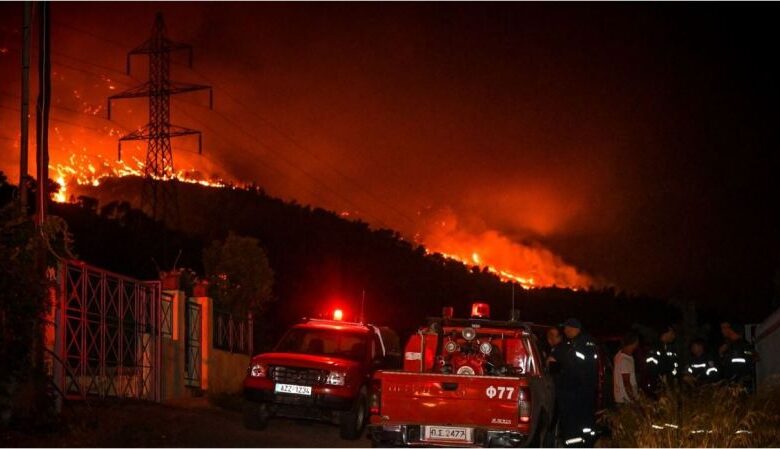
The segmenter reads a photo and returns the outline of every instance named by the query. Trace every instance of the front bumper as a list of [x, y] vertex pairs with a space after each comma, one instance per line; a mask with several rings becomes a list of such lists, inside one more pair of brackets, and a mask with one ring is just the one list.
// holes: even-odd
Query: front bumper
[[515, 447], [522, 446], [528, 440], [528, 435], [518, 431], [500, 430], [481, 428], [474, 428], [473, 435], [474, 443], [440, 443], [421, 440], [422, 430], [420, 425], [403, 424], [403, 425], [373, 424], [368, 427], [368, 435], [375, 442], [384, 444], [408, 446], [447, 447]]
[[271, 390], [244, 388], [244, 396], [248, 401], [267, 404], [269, 413], [273, 416], [330, 421], [337, 421], [340, 413], [351, 409], [355, 400], [349, 397], [315, 393], [311, 396], [302, 396], [282, 394], [277, 394]]

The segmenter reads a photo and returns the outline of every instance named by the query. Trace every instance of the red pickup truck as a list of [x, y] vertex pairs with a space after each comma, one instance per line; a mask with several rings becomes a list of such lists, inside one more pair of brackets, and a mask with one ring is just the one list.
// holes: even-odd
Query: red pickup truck
[[403, 371], [380, 371], [375, 374], [371, 392], [369, 436], [375, 446], [488, 446], [511, 447], [539, 444], [544, 437], [553, 409], [554, 394], [552, 382], [544, 372], [535, 337], [529, 325], [516, 321], [490, 321], [488, 304], [476, 303], [472, 308], [472, 317], [467, 319], [452, 319], [452, 308], [446, 308], [443, 318], [430, 318], [427, 326], [411, 337], [405, 348]]
[[336, 320], [306, 319], [287, 331], [272, 352], [253, 356], [243, 385], [245, 397], [248, 401], [244, 417], [244, 424], [248, 429], [261, 430], [266, 429], [269, 419], [276, 416], [327, 421], [339, 424], [341, 437], [347, 439], [357, 439], [362, 433], [368, 417], [368, 397], [372, 374], [378, 369], [400, 367], [400, 347], [397, 335], [388, 328]]

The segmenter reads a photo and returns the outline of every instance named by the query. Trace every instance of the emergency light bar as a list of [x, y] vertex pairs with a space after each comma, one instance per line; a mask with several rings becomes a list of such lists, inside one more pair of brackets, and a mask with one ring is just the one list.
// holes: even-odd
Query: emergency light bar
[[490, 308], [489, 304], [485, 303], [472, 303], [471, 318], [483, 318], [487, 319], [490, 318]]

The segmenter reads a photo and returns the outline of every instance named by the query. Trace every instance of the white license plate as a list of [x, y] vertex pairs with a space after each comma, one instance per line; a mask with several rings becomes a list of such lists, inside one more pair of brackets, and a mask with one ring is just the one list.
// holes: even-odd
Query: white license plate
[[431, 426], [423, 426], [423, 432], [422, 439], [425, 441], [441, 441], [464, 442], [473, 443], [473, 428], [457, 427]]
[[306, 386], [286, 384], [275, 384], [275, 393], [286, 393], [291, 394], [311, 396], [312, 392], [312, 386]]

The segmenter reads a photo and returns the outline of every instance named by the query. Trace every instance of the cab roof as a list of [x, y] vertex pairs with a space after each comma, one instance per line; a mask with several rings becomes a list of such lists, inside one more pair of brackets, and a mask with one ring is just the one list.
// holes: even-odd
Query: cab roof
[[495, 320], [480, 318], [455, 318], [433, 317], [428, 317], [428, 325], [435, 323], [441, 326], [452, 327], [461, 327], [488, 328], [506, 330], [517, 330], [529, 332], [535, 325], [532, 323], [520, 321], [513, 321]]
[[292, 326], [295, 328], [309, 328], [324, 329], [340, 331], [360, 332], [371, 333], [373, 332], [374, 326], [370, 324], [336, 320], [304, 318], [302, 322]]

